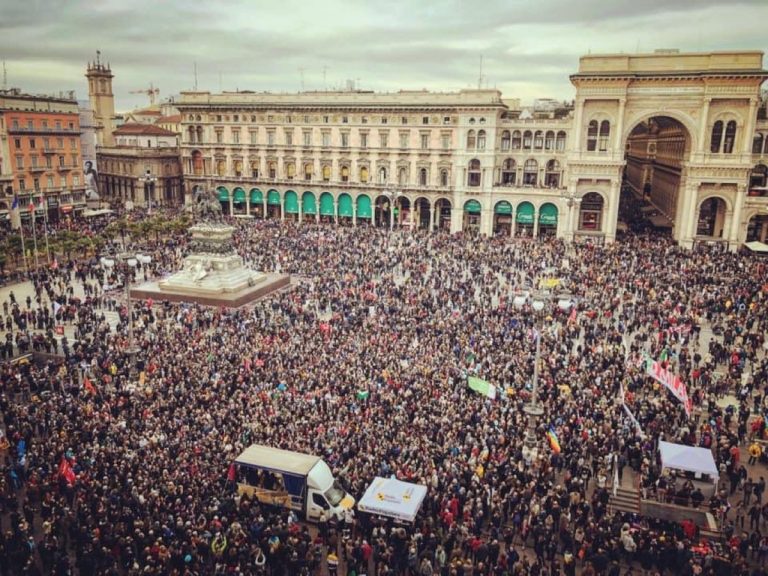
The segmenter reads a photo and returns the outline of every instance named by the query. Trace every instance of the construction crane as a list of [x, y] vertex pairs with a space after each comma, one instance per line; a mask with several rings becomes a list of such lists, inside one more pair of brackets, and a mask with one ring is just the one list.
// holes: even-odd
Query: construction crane
[[159, 88], [155, 88], [151, 82], [148, 89], [138, 90], [134, 91], [130, 91], [131, 94], [143, 94], [148, 96], [150, 101], [150, 105], [155, 105], [155, 99], [159, 94]]

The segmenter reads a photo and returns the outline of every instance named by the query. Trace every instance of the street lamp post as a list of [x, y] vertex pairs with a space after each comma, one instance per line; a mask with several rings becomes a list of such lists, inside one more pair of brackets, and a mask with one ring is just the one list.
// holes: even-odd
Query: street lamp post
[[392, 232], [394, 228], [394, 215], [396, 203], [397, 199], [404, 195], [403, 193], [397, 189], [394, 183], [391, 183], [387, 185], [384, 193], [390, 202], [390, 232]]
[[583, 199], [573, 191], [567, 190], [563, 190], [561, 193], [561, 198], [563, 198], [569, 210], [568, 215], [569, 220], [568, 241], [573, 242], [575, 236], [573, 212], [573, 208], [579, 206]]
[[131, 283], [134, 271], [139, 264], [144, 265], [151, 263], [151, 256], [138, 253], [130, 253], [126, 252], [118, 255], [117, 260], [105, 257], [100, 258], [100, 263], [102, 267], [109, 271], [113, 269], [117, 270], [122, 275], [125, 291], [128, 316], [128, 347], [126, 350], [130, 358], [129, 371], [129, 381], [135, 373], [136, 356], [138, 349], [135, 342], [134, 327], [133, 309], [131, 301]]
[[145, 198], [148, 208], [148, 214], [151, 214], [152, 204], [152, 194], [154, 190], [154, 186], [158, 179], [152, 175], [150, 170], [147, 169], [144, 175], [140, 179], [143, 183]]
[[536, 327], [534, 331], [536, 341], [534, 369], [530, 402], [524, 407], [524, 411], [528, 416], [528, 428], [523, 445], [523, 458], [529, 464], [535, 461], [538, 455], [538, 440], [536, 432], [536, 428], [539, 417], [543, 415], [544, 410], [538, 399], [538, 390], [539, 366], [541, 359], [541, 331], [544, 325], [540, 320], [541, 314], [545, 307], [545, 301], [537, 295], [531, 300], [531, 306], [537, 317]]

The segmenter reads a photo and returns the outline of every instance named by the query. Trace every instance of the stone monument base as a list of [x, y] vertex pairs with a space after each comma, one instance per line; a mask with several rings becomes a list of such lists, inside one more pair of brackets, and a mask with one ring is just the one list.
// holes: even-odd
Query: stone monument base
[[160, 282], [148, 282], [131, 288], [131, 299], [146, 299], [151, 298], [155, 301], [184, 302], [192, 302], [208, 306], [222, 306], [234, 308], [241, 307], [290, 285], [290, 275], [286, 274], [261, 273], [262, 278], [259, 282], [235, 292], [230, 291], [210, 292], [187, 290], [178, 290], [161, 287]]

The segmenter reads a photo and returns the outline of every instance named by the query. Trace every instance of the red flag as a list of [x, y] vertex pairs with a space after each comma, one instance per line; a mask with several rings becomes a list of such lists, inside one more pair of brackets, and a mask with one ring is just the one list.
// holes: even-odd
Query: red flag
[[64, 478], [68, 485], [73, 485], [76, 479], [76, 476], [69, 462], [63, 455], [58, 469], [58, 473], [60, 477]]
[[34, 212], [35, 210], [35, 208], [34, 197], [30, 197], [30, 202], [28, 206], [28, 208], [30, 212]]
[[91, 394], [96, 395], [97, 393], [95, 386], [93, 384], [90, 379], [86, 376], [83, 383], [85, 391]]
[[151, 297], [147, 299], [147, 308], [152, 308], [154, 302], [152, 298]]
[[236, 479], [236, 473], [235, 466], [234, 462], [230, 464], [227, 475], [227, 480], [234, 483]]
[[52, 263], [51, 264], [51, 269], [53, 270], [57, 270], [59, 266], [58, 263], [57, 259], [54, 257], [54, 259]]
[[55, 327], [55, 333], [58, 335], [64, 335], [64, 326], [60, 325], [59, 325]]
[[577, 319], [577, 311], [575, 307], [574, 307], [571, 312], [568, 320], [568, 324], [575, 323]]

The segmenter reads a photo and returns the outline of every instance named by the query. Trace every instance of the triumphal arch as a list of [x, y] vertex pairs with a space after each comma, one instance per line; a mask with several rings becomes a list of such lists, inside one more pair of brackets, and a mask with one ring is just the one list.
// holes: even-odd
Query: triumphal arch
[[768, 198], [748, 196], [750, 174], [754, 166], [752, 151], [762, 84], [768, 73], [762, 67], [762, 52], [752, 51], [704, 53], [683, 53], [667, 50], [649, 54], [588, 55], [581, 58], [578, 72], [570, 77], [576, 91], [574, 118], [574, 136], [568, 156], [568, 185], [570, 197], [581, 198], [591, 193], [601, 194], [607, 211], [606, 242], [614, 240], [620, 215], [622, 192], [644, 200], [659, 226], [667, 225], [680, 245], [689, 247], [700, 241], [721, 242], [731, 249], [743, 242], [749, 219], [768, 210]]

